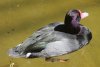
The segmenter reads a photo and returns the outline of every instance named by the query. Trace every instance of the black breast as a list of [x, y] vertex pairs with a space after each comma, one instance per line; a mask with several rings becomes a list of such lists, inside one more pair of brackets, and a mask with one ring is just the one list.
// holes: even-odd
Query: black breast
[[54, 30], [57, 31], [64, 32], [65, 33], [74, 34], [75, 35], [79, 33], [80, 29], [81, 28], [75, 28], [68, 26], [63, 25], [60, 25], [56, 26]]
[[89, 35], [88, 33], [87, 36], [88, 41], [89, 43], [92, 38], [92, 33], [90, 31]]

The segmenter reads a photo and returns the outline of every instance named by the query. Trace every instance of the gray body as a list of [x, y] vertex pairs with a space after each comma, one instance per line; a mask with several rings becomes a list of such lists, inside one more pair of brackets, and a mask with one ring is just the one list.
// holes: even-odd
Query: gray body
[[89, 34], [91, 33], [86, 27], [81, 25], [81, 28], [85, 30], [83, 32], [79, 32], [82, 34], [79, 34], [75, 35], [63, 32], [57, 31], [54, 30], [55, 27], [63, 23], [52, 23], [42, 28], [35, 32], [28, 38], [19, 45], [9, 50], [9, 55], [15, 57], [26, 57], [27, 53], [31, 53], [33, 57], [50, 57], [57, 56], [70, 53], [79, 49], [85, 45], [89, 42], [88, 35]]

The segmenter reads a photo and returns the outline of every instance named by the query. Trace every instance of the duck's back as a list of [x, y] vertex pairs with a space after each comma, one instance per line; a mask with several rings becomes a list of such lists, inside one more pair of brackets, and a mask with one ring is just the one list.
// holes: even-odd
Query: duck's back
[[29, 52], [38, 52], [44, 49], [47, 43], [54, 41], [53, 38], [55, 37], [51, 36], [50, 35], [54, 32], [54, 28], [58, 25], [63, 24], [61, 23], [52, 23], [48, 25], [41, 28], [35, 32], [29, 37], [24, 41], [15, 47], [10, 49], [9, 51], [9, 55], [15, 57], [25, 57], [23, 56]]

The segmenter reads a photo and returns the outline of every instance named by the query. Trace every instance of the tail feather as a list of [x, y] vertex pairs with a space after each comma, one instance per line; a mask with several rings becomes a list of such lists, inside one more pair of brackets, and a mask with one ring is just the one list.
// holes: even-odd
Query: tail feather
[[26, 57], [25, 56], [24, 54], [19, 52], [14, 49], [16, 48], [11, 48], [8, 52], [9, 56], [16, 58], [22, 57]]

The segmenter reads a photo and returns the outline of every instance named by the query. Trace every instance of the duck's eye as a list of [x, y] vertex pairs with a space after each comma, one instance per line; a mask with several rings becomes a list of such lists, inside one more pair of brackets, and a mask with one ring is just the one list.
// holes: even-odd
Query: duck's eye
[[80, 16], [79, 12], [77, 15], [78, 16]]

